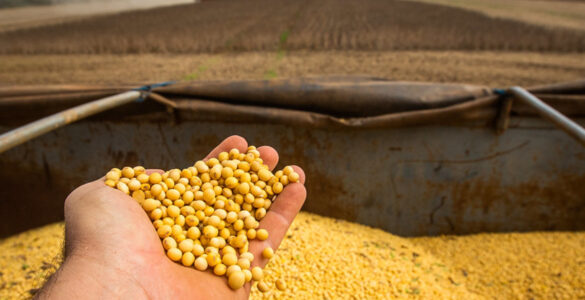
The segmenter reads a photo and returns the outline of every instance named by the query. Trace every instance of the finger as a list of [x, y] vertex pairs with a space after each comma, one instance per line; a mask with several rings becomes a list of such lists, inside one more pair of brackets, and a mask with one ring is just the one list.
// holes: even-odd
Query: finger
[[[146, 169], [145, 172], [145, 174], [149, 175], [156, 172], [156, 173], [163, 174], [165, 171], [161, 169]], [[99, 182], [101, 182], [103, 185], [103, 183], [105, 180], [105, 176], [103, 176], [98, 179], [94, 181]]]
[[[103, 242], [115, 236], [120, 232], [131, 232], [136, 227], [144, 227], [148, 228], [151, 223], [148, 217], [138, 203], [131, 197], [116, 189], [106, 186], [102, 181], [98, 180], [85, 184], [74, 191], [66, 198], [64, 206], [65, 220], [67, 225], [66, 238], [70, 245], [66, 250], [67, 255], [73, 253], [75, 247], [83, 245], [90, 245], [91, 249], [99, 246], [107, 247], [112, 244]], [[109, 220], [106, 225], [102, 224], [102, 218]], [[112, 226], [117, 229], [113, 233], [109, 230]], [[121, 220], [135, 220], [132, 222], [119, 221]], [[107, 236], [108, 231], [111, 236]]]
[[278, 162], [279, 158], [277, 151], [273, 148], [269, 146], [262, 146], [256, 149], [260, 152], [260, 156], [265, 164], [268, 166], [271, 171], [275, 168]]
[[209, 159], [213, 157], [217, 157], [221, 152], [227, 152], [232, 149], [235, 148], [242, 152], [247, 151], [248, 144], [246, 140], [242, 137], [237, 135], [234, 135], [229, 137], [224, 140], [205, 157], [205, 160]]
[[260, 228], [268, 229], [269, 235], [268, 239], [264, 241], [254, 240], [250, 243], [250, 250], [254, 255], [253, 265], [264, 267], [268, 261], [268, 259], [263, 258], [261, 254], [266, 247], [270, 247], [273, 249], [277, 249], [291, 224], [297, 214], [300, 210], [306, 198], [306, 190], [303, 184], [299, 183], [294, 183], [287, 186], [277, 198], [266, 215], [260, 223]]
[[[306, 191], [303, 185], [299, 184], [290, 184], [283, 191], [276, 199], [270, 208], [267, 214], [262, 220], [259, 228], [263, 228], [269, 230], [269, 238], [265, 241], [253, 240], [250, 245], [250, 250], [254, 255], [255, 259], [253, 265], [263, 266], [269, 261], [261, 257], [261, 253], [264, 248], [270, 247], [276, 250], [280, 244], [289, 227], [301, 208], [306, 198]], [[293, 169], [299, 174], [299, 182], [304, 184], [306, 176], [303, 170], [298, 166], [292, 165]]]
[[153, 174], [151, 173], [156, 173], [163, 174], [164, 172], [164, 170], [160, 169], [148, 169], [144, 172], [148, 175]]

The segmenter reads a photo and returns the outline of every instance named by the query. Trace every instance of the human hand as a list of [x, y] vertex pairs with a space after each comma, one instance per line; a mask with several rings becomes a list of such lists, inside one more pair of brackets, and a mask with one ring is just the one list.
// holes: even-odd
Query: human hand
[[[61, 267], [36, 296], [40, 298], [131, 298], [179, 299], [188, 298], [203, 299], [248, 298], [251, 286], [248, 282], [243, 288], [235, 291], [228, 287], [226, 278], [216, 276], [209, 272], [202, 272], [190, 267], [185, 267], [168, 259], [150, 220], [139, 204], [129, 196], [104, 184], [102, 178], [79, 187], [70, 194], [65, 202], [66, 241], [65, 246], [65, 259]], [[267, 262], [260, 253], [267, 246], [277, 249], [288, 228], [303, 204], [306, 197], [304, 172], [298, 166], [292, 166], [300, 176], [299, 183], [289, 184], [277, 198], [264, 218], [260, 221], [260, 227], [268, 230], [270, 234], [266, 241], [252, 240], [249, 249], [255, 256], [252, 266], [264, 267]], [[245, 153], [248, 146], [246, 140], [238, 136], [231, 136], [218, 145], [206, 158], [214, 157], [221, 152], [236, 148]], [[262, 158], [272, 171], [278, 162], [278, 153], [269, 146], [258, 147]], [[163, 172], [160, 170], [147, 170], [148, 173]]]

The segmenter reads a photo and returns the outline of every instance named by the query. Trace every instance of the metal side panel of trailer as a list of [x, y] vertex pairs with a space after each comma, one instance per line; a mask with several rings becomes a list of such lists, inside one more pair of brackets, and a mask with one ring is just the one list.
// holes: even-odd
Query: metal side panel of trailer
[[[165, 169], [190, 166], [226, 137], [235, 134], [248, 138], [249, 144], [274, 146], [280, 154], [280, 164], [299, 164], [307, 174], [308, 199], [303, 209], [323, 215], [357, 222], [406, 236], [540, 230], [585, 230], [585, 148], [564, 132], [536, 116], [527, 108], [514, 102], [510, 113], [502, 112], [503, 96], [494, 95], [489, 88], [457, 85], [413, 84], [363, 78], [292, 80], [276, 82], [200, 82], [185, 86], [168, 86], [154, 91], [166, 101], [133, 103], [63, 127], [0, 154], [0, 178], [4, 188], [0, 190], [0, 237], [63, 219], [63, 199], [79, 184], [102, 177], [112, 166], [136, 165]], [[55, 87], [51, 90], [36, 88], [37, 93], [0, 90], [0, 133], [73, 104], [118, 91], [96, 88]], [[583, 82], [565, 85], [533, 88], [543, 99], [581, 124], [585, 124]], [[506, 119], [506, 130], [497, 134], [496, 126]], [[362, 105], [352, 106], [356, 101], [363, 101]]]

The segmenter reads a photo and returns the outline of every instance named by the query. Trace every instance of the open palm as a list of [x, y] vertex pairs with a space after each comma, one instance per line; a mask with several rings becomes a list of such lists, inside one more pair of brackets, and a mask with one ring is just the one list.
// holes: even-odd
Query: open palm
[[[119, 191], [106, 186], [101, 179], [79, 187], [69, 195], [65, 203], [66, 239], [66, 257], [63, 265], [38, 296], [96, 297], [138, 298], [175, 299], [248, 298], [250, 291], [250, 283], [235, 292], [229, 288], [225, 277], [220, 277], [177, 264], [167, 258], [158, 236], [147, 215], [135, 200]], [[260, 228], [266, 228], [270, 233], [269, 239], [264, 241], [254, 240], [250, 242], [250, 251], [256, 256], [251, 265], [263, 267], [267, 262], [260, 254], [265, 247], [277, 248], [291, 223], [303, 204], [306, 197], [306, 191], [304, 187], [305, 175], [299, 167], [292, 166], [300, 176], [300, 183], [289, 184], [276, 200], [260, 223]], [[226, 139], [209, 154], [206, 159], [233, 148], [245, 152], [248, 146], [246, 140], [238, 136], [233, 136]], [[258, 147], [261, 157], [272, 171], [278, 162], [278, 153], [269, 146]], [[148, 170], [147, 172], [163, 172], [159, 170]]]

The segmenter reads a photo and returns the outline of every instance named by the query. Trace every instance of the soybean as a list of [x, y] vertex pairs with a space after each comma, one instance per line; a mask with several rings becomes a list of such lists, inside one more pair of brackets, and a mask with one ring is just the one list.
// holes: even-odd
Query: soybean
[[[181, 169], [173, 169], [163, 173], [155, 172], [147, 175], [143, 166], [114, 168], [107, 172], [104, 182], [108, 186], [119, 190], [135, 199], [142, 207], [151, 220], [169, 259], [188, 267], [203, 271], [211, 268], [214, 275], [227, 277], [229, 286], [233, 289], [238, 289], [251, 280], [258, 281], [263, 279], [264, 273], [260, 266], [250, 267], [255, 255], [248, 251], [252, 240], [265, 241], [269, 236], [267, 229], [257, 229], [272, 203], [289, 182], [297, 182], [300, 176], [289, 166], [273, 173], [260, 157], [260, 153], [254, 146], [250, 146], [243, 154], [236, 148], [204, 161], [197, 161], [193, 166]], [[267, 248], [262, 251], [262, 257], [270, 258], [275, 254], [271, 248]], [[266, 282], [260, 282], [258, 286], [263, 289], [268, 290]]]

